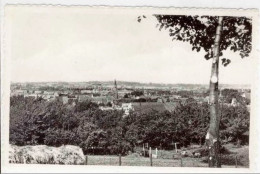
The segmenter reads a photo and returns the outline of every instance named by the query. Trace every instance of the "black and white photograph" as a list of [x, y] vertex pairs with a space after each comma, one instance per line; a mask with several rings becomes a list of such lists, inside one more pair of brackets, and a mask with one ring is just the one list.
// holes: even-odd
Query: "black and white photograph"
[[144, 8], [136, 9], [116, 7], [52, 6], [9, 5], [5, 7], [4, 54], [3, 78], [4, 102], [3, 115], [7, 140], [4, 155], [8, 158], [3, 161], [9, 165], [70, 166], [88, 167], [93, 166], [141, 167], [180, 168], [229, 168], [250, 169], [253, 155], [252, 142], [258, 141], [252, 139], [251, 131], [255, 114], [254, 103], [256, 99], [253, 93], [257, 69], [255, 45], [257, 10], [240, 11], [232, 10], [194, 10]]

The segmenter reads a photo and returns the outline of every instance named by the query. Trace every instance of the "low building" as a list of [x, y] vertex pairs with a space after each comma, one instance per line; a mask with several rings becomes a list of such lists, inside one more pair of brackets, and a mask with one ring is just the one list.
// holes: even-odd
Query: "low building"
[[251, 99], [251, 93], [247, 92], [244, 92], [240, 95], [243, 97], [249, 100]]
[[58, 100], [62, 102], [64, 104], [76, 104], [77, 101], [78, 103], [78, 97], [77, 97], [74, 95], [69, 95], [61, 94], [57, 97], [58, 99]]
[[60, 93], [58, 92], [54, 92], [53, 96], [54, 95], [56, 97], [58, 97]]
[[33, 94], [42, 94], [43, 92], [39, 90], [37, 90], [33, 92], [35, 93]]
[[124, 89], [122, 90], [118, 90], [118, 95], [119, 97], [123, 97], [127, 94], [130, 94], [132, 92], [129, 90]]
[[171, 97], [176, 99], [180, 99], [182, 97], [179, 95], [172, 95]]
[[232, 98], [231, 105], [231, 106], [235, 107], [240, 105], [240, 104], [237, 100], [236, 98]]
[[100, 95], [103, 96], [107, 96], [109, 93], [110, 92], [106, 90], [102, 90], [101, 92], [100, 90]]
[[167, 101], [168, 100], [164, 97], [159, 97], [157, 100], [157, 102], [162, 103], [166, 103]]
[[87, 101], [91, 101], [92, 97], [93, 99], [93, 94], [84, 94], [82, 95], [77, 95], [78, 101], [81, 102]]
[[99, 109], [101, 109], [103, 111], [110, 110], [114, 110], [114, 108], [112, 107], [100, 106]]
[[157, 102], [159, 97], [157, 96], [151, 96], [150, 99], [152, 102]]
[[133, 106], [132, 103], [122, 103], [122, 108], [124, 112], [125, 115], [129, 115], [131, 113], [129, 112], [133, 110]]
[[54, 91], [44, 91], [43, 94], [46, 95], [54, 95]]
[[207, 102], [209, 104], [210, 103], [209, 96], [207, 96], [204, 98], [204, 102]]
[[28, 92], [27, 90], [15, 90], [11, 92], [11, 96], [23, 96], [29, 93]]
[[92, 93], [92, 90], [86, 89], [88, 90], [81, 90], [80, 93], [83, 94], [87, 94]]
[[54, 101], [56, 97], [56, 96], [53, 95], [55, 94], [44, 94], [40, 96], [42, 97], [42, 98], [48, 101]]
[[39, 97], [39, 95], [37, 94], [25, 94], [24, 97], [31, 97], [35, 99]]
[[69, 100], [68, 96], [66, 95], [61, 94], [58, 98], [60, 102], [61, 101], [63, 104], [67, 104]]
[[91, 98], [91, 101], [98, 104], [104, 103], [102, 104], [107, 104], [110, 103], [108, 102], [113, 103], [113, 101], [115, 98], [111, 96], [97, 96], [99, 97], [95, 97]]

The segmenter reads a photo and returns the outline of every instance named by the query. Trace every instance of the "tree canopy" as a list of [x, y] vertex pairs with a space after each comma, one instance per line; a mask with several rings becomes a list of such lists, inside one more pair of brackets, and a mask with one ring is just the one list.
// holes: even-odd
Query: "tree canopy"
[[[64, 144], [79, 145], [86, 152], [92, 152], [92, 147], [95, 147], [94, 153], [118, 154], [119, 152], [125, 154], [129, 151], [134, 151], [135, 147], [140, 146], [144, 143], [148, 143], [153, 147], [161, 147], [165, 149], [172, 149], [172, 142], [179, 142], [182, 146], [186, 146], [191, 143], [202, 144], [205, 142], [204, 137], [208, 129], [209, 117], [209, 105], [206, 103], [188, 102], [179, 106], [172, 112], [160, 112], [153, 110], [143, 113], [131, 112], [129, 116], [122, 117], [122, 111], [102, 111], [94, 104], [87, 101], [84, 103], [79, 103], [73, 108], [67, 106], [58, 101], [48, 102], [44, 100], [36, 100], [32, 98], [11, 97], [10, 124], [10, 143], [17, 145], [31, 145], [44, 144], [52, 146], [59, 146]], [[222, 116], [221, 123], [220, 135], [222, 139], [228, 142], [234, 142], [245, 133], [249, 131], [249, 113], [245, 107], [222, 107], [221, 112]], [[241, 139], [241, 143], [247, 143], [248, 139]]]

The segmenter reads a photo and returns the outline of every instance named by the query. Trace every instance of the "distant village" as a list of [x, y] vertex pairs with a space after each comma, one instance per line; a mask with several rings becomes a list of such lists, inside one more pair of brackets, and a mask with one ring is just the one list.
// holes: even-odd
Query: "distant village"
[[[101, 110], [123, 110], [124, 115], [129, 115], [130, 111], [145, 112], [152, 109], [159, 111], [173, 111], [178, 105], [190, 102], [195, 102], [200, 103], [209, 102], [209, 99], [207, 87], [198, 85], [187, 88], [181, 86], [175, 87], [170, 86], [136, 85], [127, 85], [123, 83], [118, 85], [116, 80], [112, 83], [101, 83], [97, 82], [90, 84], [81, 84], [57, 83], [11, 83], [11, 96], [21, 96], [26, 97], [41, 98], [47, 101], [52, 101], [57, 100], [67, 105], [75, 106], [77, 102], [82, 102], [89, 101], [97, 104]], [[232, 106], [237, 106], [241, 104], [235, 97], [228, 103], [225, 100], [220, 89], [220, 97], [219, 95], [220, 104]], [[238, 88], [237, 90], [242, 98], [250, 101], [250, 89]], [[247, 107], [250, 108], [250, 103], [246, 103]]]

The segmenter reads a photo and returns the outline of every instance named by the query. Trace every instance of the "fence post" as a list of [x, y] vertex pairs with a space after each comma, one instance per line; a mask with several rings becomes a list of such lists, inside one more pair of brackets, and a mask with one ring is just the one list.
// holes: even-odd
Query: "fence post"
[[152, 154], [150, 154], [150, 165], [153, 166], [152, 158]]
[[160, 156], [162, 159], [162, 146], [160, 142]]
[[183, 161], [181, 156], [180, 160], [181, 164], [181, 167], [183, 167]]
[[236, 169], [238, 167], [237, 164], [237, 156], [236, 154], [235, 159]]
[[149, 149], [149, 154], [150, 162], [150, 166], [154, 165], [152, 163], [152, 150], [150, 146]]
[[88, 156], [86, 154], [85, 159], [85, 165], [88, 165]]
[[119, 155], [119, 166], [121, 166], [121, 152]]
[[143, 143], [143, 148], [144, 158], [145, 156], [145, 145]]

